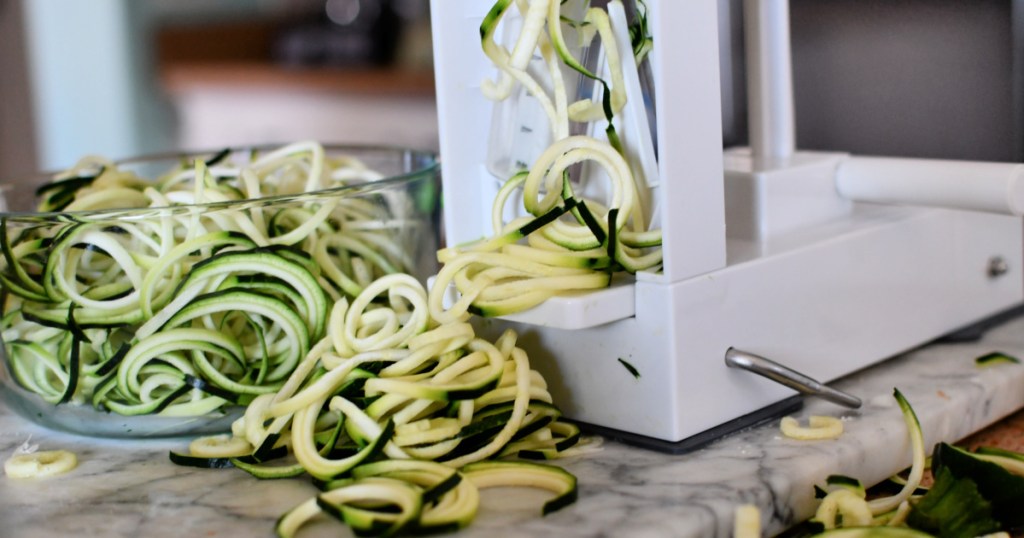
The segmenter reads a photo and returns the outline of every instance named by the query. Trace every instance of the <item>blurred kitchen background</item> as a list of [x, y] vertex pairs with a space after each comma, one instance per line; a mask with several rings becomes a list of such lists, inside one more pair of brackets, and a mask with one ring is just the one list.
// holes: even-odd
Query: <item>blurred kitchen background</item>
[[[86, 152], [118, 157], [180, 149], [209, 149], [252, 143], [277, 143], [310, 138], [333, 142], [389, 143], [430, 149], [438, 146], [427, 0], [0, 0], [0, 178], [69, 165]], [[1024, 0], [790, 0], [798, 142], [801, 149], [841, 150], [864, 154], [1011, 161], [1024, 161]], [[745, 144], [746, 132], [741, 0], [720, 0], [724, 146]]]
[[206, 149], [255, 143], [280, 143], [303, 139], [344, 142], [383, 143], [430, 149], [438, 146], [427, 0], [0, 0], [0, 175], [5, 177], [41, 168], [65, 167], [87, 152], [117, 157], [179, 149]]

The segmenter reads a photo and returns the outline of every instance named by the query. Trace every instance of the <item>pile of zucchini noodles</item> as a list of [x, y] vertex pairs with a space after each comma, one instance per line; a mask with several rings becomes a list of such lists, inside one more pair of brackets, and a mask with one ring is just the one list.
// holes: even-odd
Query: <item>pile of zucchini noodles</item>
[[323, 512], [336, 517], [362, 534], [390, 534], [400, 530], [435, 531], [459, 529], [473, 520], [479, 504], [479, 487], [519, 485], [551, 490], [556, 496], [544, 505], [545, 513], [576, 500], [576, 477], [556, 467], [519, 461], [491, 461], [502, 457], [545, 459], [565, 456], [581, 439], [578, 427], [561, 421], [542, 376], [531, 368], [526, 352], [516, 345], [517, 335], [509, 329], [493, 343], [477, 337], [469, 322], [438, 323], [429, 316], [426, 291], [412, 276], [397, 274], [378, 279], [351, 301], [339, 299], [331, 311], [326, 336], [313, 346], [278, 392], [258, 396], [232, 426], [232, 435], [199, 438], [190, 445], [188, 454], [170, 454], [175, 463], [206, 468], [237, 467], [263, 479], [310, 475], [323, 492], [291, 510], [278, 521], [277, 533], [291, 537], [303, 524]]
[[[661, 230], [651, 228], [631, 167], [615, 127], [615, 120], [626, 101], [622, 61], [641, 61], [650, 46], [643, 14], [634, 29], [634, 58], [621, 58], [606, 10], [595, 7], [586, 8], [583, 20], [572, 20], [562, 0], [498, 0], [480, 26], [483, 50], [499, 71], [498, 80], [485, 80], [481, 88], [487, 97], [496, 100], [508, 99], [518, 83], [545, 110], [553, 142], [528, 169], [511, 176], [499, 191], [492, 208], [493, 237], [439, 251], [439, 261], [445, 264], [430, 292], [431, 314], [438, 320], [464, 320], [470, 315], [499, 316], [526, 310], [556, 295], [607, 287], [614, 272], [656, 271], [662, 263]], [[585, 199], [575, 192], [569, 177], [569, 168], [584, 162], [600, 167], [610, 184], [608, 201]], [[611, 83], [605, 82], [573, 55], [564, 34], [567, 29], [585, 47], [599, 37]], [[562, 65], [601, 86], [596, 97], [569, 103]], [[514, 4], [523, 17], [522, 30], [510, 51], [496, 42], [494, 36], [498, 25]], [[513, 193], [521, 188], [525, 215], [504, 223], [503, 215]], [[571, 133], [571, 123], [585, 125], [606, 121], [605, 138]], [[543, 59], [546, 71], [540, 74], [530, 64], [535, 56]], [[459, 297], [448, 306], [443, 302], [451, 286]]]
[[21, 386], [54, 404], [74, 402], [125, 415], [195, 416], [253, 400], [257, 396], [277, 391], [311, 347], [326, 334], [331, 301], [356, 295], [382, 275], [411, 270], [411, 261], [397, 238], [411, 223], [404, 222], [399, 193], [348, 192], [343, 196], [317, 191], [372, 181], [381, 177], [355, 159], [328, 155], [320, 144], [303, 141], [236, 162], [227, 150], [204, 161], [186, 162], [156, 180], [148, 180], [111, 161], [89, 156], [38, 190], [40, 216], [6, 217], [1, 224], [3, 314], [0, 322], [10, 372]]

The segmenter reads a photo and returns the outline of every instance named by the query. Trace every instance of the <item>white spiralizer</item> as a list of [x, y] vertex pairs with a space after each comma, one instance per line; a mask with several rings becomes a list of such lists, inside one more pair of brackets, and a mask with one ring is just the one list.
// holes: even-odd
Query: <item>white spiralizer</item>
[[[643, 158], [652, 218], [663, 230], [664, 264], [658, 273], [641, 272], [600, 291], [555, 299], [515, 316], [483, 322], [482, 326], [514, 327], [566, 416], [666, 450], [686, 450], [713, 434], [772, 413], [793, 401], [794, 389], [725, 364], [731, 349], [763, 357], [825, 383], [1022, 303], [1024, 296], [1024, 225], [1024, 165], [866, 157], [795, 150], [786, 0], [747, 0], [745, 7], [751, 148], [722, 148], [719, 47], [719, 3], [714, 0], [646, 0], [654, 47], [649, 59], [656, 105], [656, 133], [644, 132], [643, 104], [626, 105], [620, 130], [629, 146], [658, 155]], [[502, 180], [494, 174], [493, 122], [511, 120], [480, 92], [480, 83], [497, 72], [481, 50], [479, 26], [494, 0], [435, 0], [431, 2], [447, 241], [450, 246], [491, 234], [491, 203]], [[530, 103], [521, 99], [514, 119], [528, 128]], [[611, 14], [616, 32], [623, 32], [621, 15]], [[519, 152], [529, 144], [511, 142]], [[622, 11], [618, 0], [608, 9]]]

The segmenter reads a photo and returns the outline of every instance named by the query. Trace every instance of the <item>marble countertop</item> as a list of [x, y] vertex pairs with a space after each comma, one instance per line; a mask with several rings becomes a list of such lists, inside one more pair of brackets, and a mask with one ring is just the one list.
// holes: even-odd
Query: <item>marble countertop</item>
[[[1024, 319], [1018, 318], [991, 330], [980, 342], [930, 345], [841, 380], [836, 386], [862, 397], [866, 405], [853, 412], [811, 399], [798, 415], [825, 414], [843, 417], [846, 432], [840, 439], [829, 441], [795, 441], [781, 437], [776, 422], [737, 433], [690, 454], [672, 456], [607, 441], [599, 451], [559, 462], [579, 478], [579, 502], [544, 518], [538, 514], [544, 493], [515, 489], [484, 491], [478, 519], [458, 536], [477, 537], [556, 535], [560, 536], [703, 537], [730, 535], [733, 510], [740, 504], [755, 503], [761, 508], [766, 534], [776, 533], [812, 514], [814, 507], [812, 486], [834, 472], [855, 476], [870, 484], [881, 480], [909, 463], [909, 441], [891, 390], [897, 386], [917, 410], [929, 446], [940, 440], [956, 441], [1024, 407], [1024, 365], [1002, 364], [978, 368], [973, 358], [997, 350], [1024, 358]], [[259, 481], [238, 470], [205, 470], [177, 467], [168, 461], [168, 450], [185, 448], [183, 440], [113, 441], [79, 437], [42, 429], [0, 406], [0, 459], [5, 459], [29, 438], [42, 449], [68, 449], [77, 453], [80, 465], [68, 475], [44, 480], [18, 480], [0, 476], [0, 536], [152, 537], [175, 536], [272, 536], [275, 518], [316, 491], [306, 480]], [[348, 531], [331, 521], [302, 530], [302, 537], [345, 536]]]

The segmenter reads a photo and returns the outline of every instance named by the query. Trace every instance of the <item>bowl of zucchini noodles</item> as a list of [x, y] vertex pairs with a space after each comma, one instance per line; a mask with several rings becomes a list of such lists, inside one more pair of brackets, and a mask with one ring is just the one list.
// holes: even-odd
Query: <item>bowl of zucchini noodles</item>
[[436, 156], [429, 152], [383, 147], [331, 146], [303, 142], [283, 146], [236, 149], [115, 161], [88, 156], [68, 170], [31, 181], [11, 182], [0, 187], [0, 326], [3, 356], [0, 372], [0, 397], [15, 411], [47, 427], [82, 434], [109, 437], [177, 436], [226, 431], [249, 400], [278, 390], [304, 356], [326, 335], [332, 304], [355, 297], [371, 282], [390, 273], [408, 273], [423, 281], [436, 271], [440, 232], [440, 181]]

